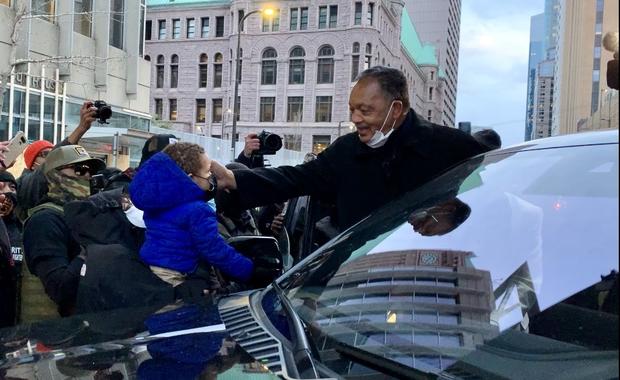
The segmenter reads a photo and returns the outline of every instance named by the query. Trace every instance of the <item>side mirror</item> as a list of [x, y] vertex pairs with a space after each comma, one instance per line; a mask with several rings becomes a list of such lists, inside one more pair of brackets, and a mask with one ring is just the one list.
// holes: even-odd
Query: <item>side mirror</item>
[[267, 236], [235, 236], [227, 240], [228, 243], [240, 253], [249, 258], [255, 262], [259, 261], [262, 265], [266, 265], [272, 268], [282, 271], [282, 257], [277, 240], [273, 237]]

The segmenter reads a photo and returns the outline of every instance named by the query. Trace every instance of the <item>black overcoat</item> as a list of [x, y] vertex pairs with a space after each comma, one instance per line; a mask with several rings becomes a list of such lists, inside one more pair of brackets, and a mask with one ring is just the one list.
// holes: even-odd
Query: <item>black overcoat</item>
[[407, 192], [418, 187], [449, 168], [462, 161], [486, 150], [469, 135], [459, 130], [419, 120], [414, 111], [410, 110], [403, 124], [392, 133], [384, 146], [374, 149], [361, 142], [357, 133], [350, 133], [339, 138], [312, 161], [299, 165], [234, 171], [239, 196], [244, 209], [283, 201], [303, 195], [312, 195], [333, 201], [337, 207], [339, 227], [345, 229], [368, 215], [379, 207]]

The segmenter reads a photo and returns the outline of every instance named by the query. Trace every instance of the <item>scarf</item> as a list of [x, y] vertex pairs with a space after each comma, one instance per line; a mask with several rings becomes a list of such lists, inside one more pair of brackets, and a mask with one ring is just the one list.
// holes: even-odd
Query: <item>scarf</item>
[[46, 174], [49, 190], [47, 195], [52, 202], [61, 205], [71, 201], [85, 199], [90, 196], [90, 183], [88, 179], [75, 178], [66, 175], [57, 170], [52, 170]]

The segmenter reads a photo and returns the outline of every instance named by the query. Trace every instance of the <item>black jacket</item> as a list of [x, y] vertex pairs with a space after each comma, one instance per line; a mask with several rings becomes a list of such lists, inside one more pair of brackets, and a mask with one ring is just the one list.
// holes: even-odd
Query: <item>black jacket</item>
[[410, 110], [406, 119], [400, 127], [394, 131], [383, 147], [372, 149], [360, 141], [357, 133], [348, 134], [338, 139], [314, 160], [294, 167], [262, 168], [234, 171], [243, 209], [282, 201], [302, 195], [312, 195], [335, 202], [338, 212], [339, 228], [345, 229], [359, 221], [381, 206], [407, 192], [416, 188], [462, 160], [484, 152], [484, 148], [470, 136], [459, 130], [429, 123], [418, 119], [414, 111]]
[[49, 297], [58, 305], [58, 309], [61, 316], [66, 316], [72, 314], [75, 304], [79, 279], [80, 270], [84, 262], [80, 255], [80, 245], [72, 236], [71, 232], [62, 213], [52, 209], [43, 209], [34, 213], [25, 223], [23, 240], [26, 262], [31, 273], [39, 277]]

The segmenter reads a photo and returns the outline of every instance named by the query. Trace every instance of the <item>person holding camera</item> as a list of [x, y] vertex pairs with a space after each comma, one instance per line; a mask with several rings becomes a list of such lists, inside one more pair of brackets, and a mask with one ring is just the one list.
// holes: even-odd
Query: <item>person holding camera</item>
[[24, 158], [26, 167], [20, 176], [17, 181], [17, 190], [18, 206], [15, 213], [22, 222], [29, 216], [27, 214], [29, 209], [38, 205], [48, 192], [47, 183], [43, 170], [47, 156], [52, 150], [62, 146], [79, 144], [80, 140], [83, 136], [90, 128], [93, 122], [99, 118], [98, 110], [91, 101], [85, 101], [80, 110], [80, 123], [68, 137], [55, 146], [50, 142], [43, 140], [36, 141], [30, 144], [24, 152]]
[[[91, 175], [105, 168], [105, 163], [101, 160], [90, 157], [84, 148], [78, 145], [66, 145], [54, 149], [47, 157], [43, 170], [49, 189], [41, 204], [28, 210], [29, 216], [25, 222], [23, 239], [25, 259], [30, 273], [39, 278], [47, 295], [55, 304], [61, 317], [73, 314], [79, 281], [80, 271], [84, 262], [80, 246], [73, 236], [65, 218], [63, 206], [70, 201], [85, 199], [90, 196], [90, 180]], [[24, 310], [24, 314], [33, 319], [39, 316], [27, 314], [34, 310]], [[24, 303], [33, 301], [24, 296]], [[49, 317], [51, 313], [49, 309], [45, 311]], [[27, 272], [24, 277], [25, 281], [29, 275]], [[41, 305], [28, 305], [36, 308]], [[37, 289], [33, 289], [32, 293], [36, 293]]]
[[465, 159], [486, 151], [483, 147], [470, 136], [459, 130], [433, 124], [420, 119], [410, 107], [407, 80], [401, 71], [393, 68], [375, 66], [362, 72], [350, 95], [349, 106], [357, 131], [340, 137], [314, 160], [294, 167], [288, 166], [231, 171], [216, 163], [211, 168], [221, 188], [238, 189], [244, 208], [274, 203], [303, 195], [315, 195], [322, 199], [335, 200], [339, 230], [344, 230], [362, 219], [381, 206], [405, 193], [418, 187], [443, 171]]

